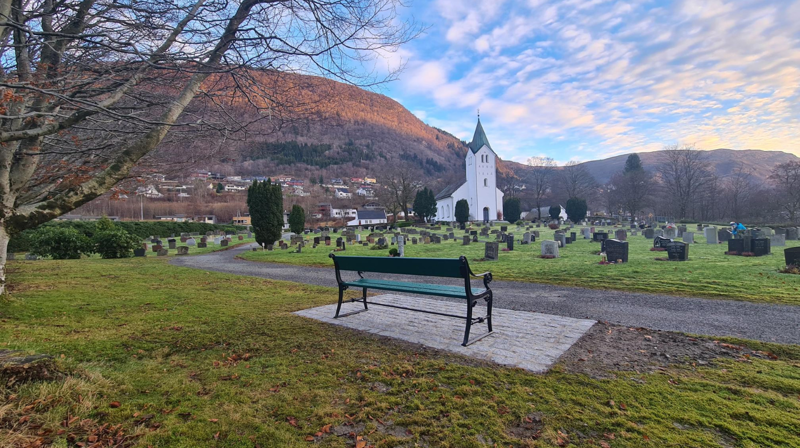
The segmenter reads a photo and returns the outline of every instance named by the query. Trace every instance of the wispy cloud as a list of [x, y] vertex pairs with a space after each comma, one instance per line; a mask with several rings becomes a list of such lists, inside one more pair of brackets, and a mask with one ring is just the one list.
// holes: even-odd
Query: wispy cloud
[[777, 149], [800, 153], [800, 0], [583, 0], [508, 2], [493, 0], [440, 0], [420, 7], [432, 29], [402, 55], [409, 62], [400, 82], [392, 87], [410, 109], [424, 111], [428, 121], [469, 140], [476, 110], [480, 107], [487, 134], [503, 158], [520, 160], [529, 155], [546, 154], [563, 161], [572, 158], [586, 159], [634, 151], [653, 150], [674, 142], [694, 143], [698, 148]]

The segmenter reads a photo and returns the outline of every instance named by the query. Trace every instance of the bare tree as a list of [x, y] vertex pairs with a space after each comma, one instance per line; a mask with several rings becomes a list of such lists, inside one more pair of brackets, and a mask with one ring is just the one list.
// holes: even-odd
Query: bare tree
[[406, 222], [411, 220], [408, 211], [409, 205], [413, 203], [416, 193], [421, 187], [420, 178], [420, 174], [417, 169], [408, 164], [400, 164], [399, 166], [393, 167], [382, 176], [383, 182], [393, 203], [404, 213]]
[[[279, 74], [286, 71], [318, 74], [362, 85], [382, 80], [359, 76], [361, 63], [379, 50], [391, 50], [414, 35], [415, 30], [396, 18], [400, 0], [245, 0], [234, 2], [219, 0], [143, 0], [132, 2], [109, 0], [0, 0], [0, 173], [0, 293], [5, 285], [5, 260], [9, 235], [55, 218], [107, 192], [130, 175], [131, 171], [164, 140], [168, 133], [214, 130], [225, 136], [244, 132], [249, 123], [278, 117], [297, 103], [275, 91], [286, 87]], [[263, 69], [273, 76], [267, 81], [252, 74]], [[256, 112], [251, 115], [236, 114], [243, 104]]]
[[674, 145], [665, 147], [659, 169], [666, 191], [673, 203], [674, 212], [679, 219], [687, 217], [692, 201], [696, 199], [699, 193], [708, 185], [712, 178], [705, 154], [691, 146], [682, 146]]
[[740, 221], [743, 217], [743, 213], [742, 208], [749, 200], [755, 189], [755, 186], [752, 179], [753, 168], [746, 168], [743, 162], [740, 162], [736, 168], [726, 180], [726, 185], [729, 199], [730, 215], [735, 221]]
[[526, 181], [538, 214], [538, 220], [542, 219], [541, 213], [542, 203], [549, 193], [552, 187], [553, 169], [557, 164], [552, 158], [546, 157], [531, 157], [525, 162], [530, 168], [527, 172]]
[[616, 202], [627, 213], [635, 220], [639, 212], [643, 211], [650, 201], [652, 192], [652, 175], [643, 169], [626, 172], [621, 172], [614, 175], [611, 180], [611, 184]]
[[565, 197], [564, 199], [575, 198], [580, 198], [588, 201], [592, 199], [595, 194], [598, 187], [598, 183], [585, 166], [579, 162], [569, 161], [563, 168], [559, 174], [559, 185], [561, 192]]
[[777, 203], [780, 208], [787, 216], [790, 222], [795, 223], [800, 213], [800, 162], [792, 161], [775, 166], [769, 178], [774, 185], [776, 190], [775, 195]]

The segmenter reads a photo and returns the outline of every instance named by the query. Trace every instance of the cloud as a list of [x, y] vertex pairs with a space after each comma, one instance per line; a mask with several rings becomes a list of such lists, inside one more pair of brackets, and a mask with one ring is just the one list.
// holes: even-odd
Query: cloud
[[779, 149], [800, 154], [800, 26], [800, 0], [582, 0], [510, 2], [492, 1], [438, 0], [432, 9], [434, 28], [427, 39], [414, 44], [412, 56], [401, 83], [404, 92], [414, 92], [413, 109], [426, 111], [429, 120], [467, 140], [471, 136], [476, 108], [480, 108], [487, 133], [500, 156], [519, 159], [533, 153], [544, 153], [564, 161], [570, 151], [582, 159], [627, 152], [653, 150], [677, 141], [693, 142], [703, 150], [717, 147]]

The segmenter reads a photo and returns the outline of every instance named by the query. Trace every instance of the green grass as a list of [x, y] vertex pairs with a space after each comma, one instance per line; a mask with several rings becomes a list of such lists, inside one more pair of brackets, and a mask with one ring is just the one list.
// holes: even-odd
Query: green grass
[[[800, 346], [758, 345], [780, 355], [780, 360], [720, 361], [715, 367], [672, 367], [654, 374], [620, 373], [615, 380], [598, 380], [565, 372], [560, 366], [544, 376], [475, 362], [457, 356], [426, 351], [295, 316], [291, 312], [336, 301], [333, 289], [213, 273], [170, 266], [165, 260], [152, 257], [122, 260], [16, 261], [9, 264], [14, 287], [9, 299], [0, 302], [0, 347], [56, 355], [67, 379], [0, 387], [0, 446], [22, 446], [40, 436], [60, 447], [86, 441], [91, 434], [122, 431], [137, 446], [305, 447], [317, 444], [324, 447], [354, 446], [358, 436], [365, 445], [384, 447], [405, 446], [543, 446], [682, 447], [695, 446], [788, 447], [800, 445]], [[513, 429], [530, 418], [541, 417], [543, 428], [536, 439], [515, 438]], [[339, 437], [325, 432], [339, 430], [353, 436]]]
[[[466, 255], [474, 272], [492, 271], [495, 279], [591, 288], [750, 301], [756, 302], [800, 305], [800, 276], [781, 274], [777, 270], [785, 266], [782, 248], [773, 248], [773, 255], [761, 257], [726, 256], [727, 245], [707, 245], [704, 238], [695, 232], [695, 244], [690, 245], [688, 262], [663, 262], [654, 260], [666, 256], [666, 252], [651, 252], [652, 241], [641, 236], [630, 236], [629, 263], [619, 265], [600, 265], [599, 244], [581, 238], [579, 232], [577, 241], [560, 250], [561, 259], [540, 259], [540, 239], [529, 245], [521, 245], [517, 240], [514, 252], [501, 252], [498, 261], [477, 261], [484, 257], [484, 243], [478, 243], [462, 246], [460, 240], [464, 232], [456, 231], [458, 242], [444, 241], [438, 245], [406, 244], [405, 254], [409, 257], [437, 257], [448, 258]], [[314, 249], [308, 244], [300, 254], [291, 253], [294, 249], [248, 252], [241, 256], [248, 260], [310, 266], [333, 267], [328, 255], [334, 246], [320, 246]], [[348, 246], [344, 255], [387, 256], [388, 250], [375, 251], [362, 246]], [[554, 230], [540, 229], [542, 239], [553, 239]], [[799, 241], [787, 241], [787, 247], [800, 245]], [[515, 232], [518, 241], [523, 232]], [[337, 234], [330, 234], [334, 240]]]

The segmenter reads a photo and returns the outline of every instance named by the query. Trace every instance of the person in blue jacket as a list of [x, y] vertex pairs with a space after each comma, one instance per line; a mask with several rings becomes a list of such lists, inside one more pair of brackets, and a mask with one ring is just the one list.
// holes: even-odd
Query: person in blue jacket
[[731, 231], [734, 236], [736, 236], [739, 232], [747, 230], [746, 229], [746, 227], [741, 223], [732, 222], [730, 223], [731, 227]]

